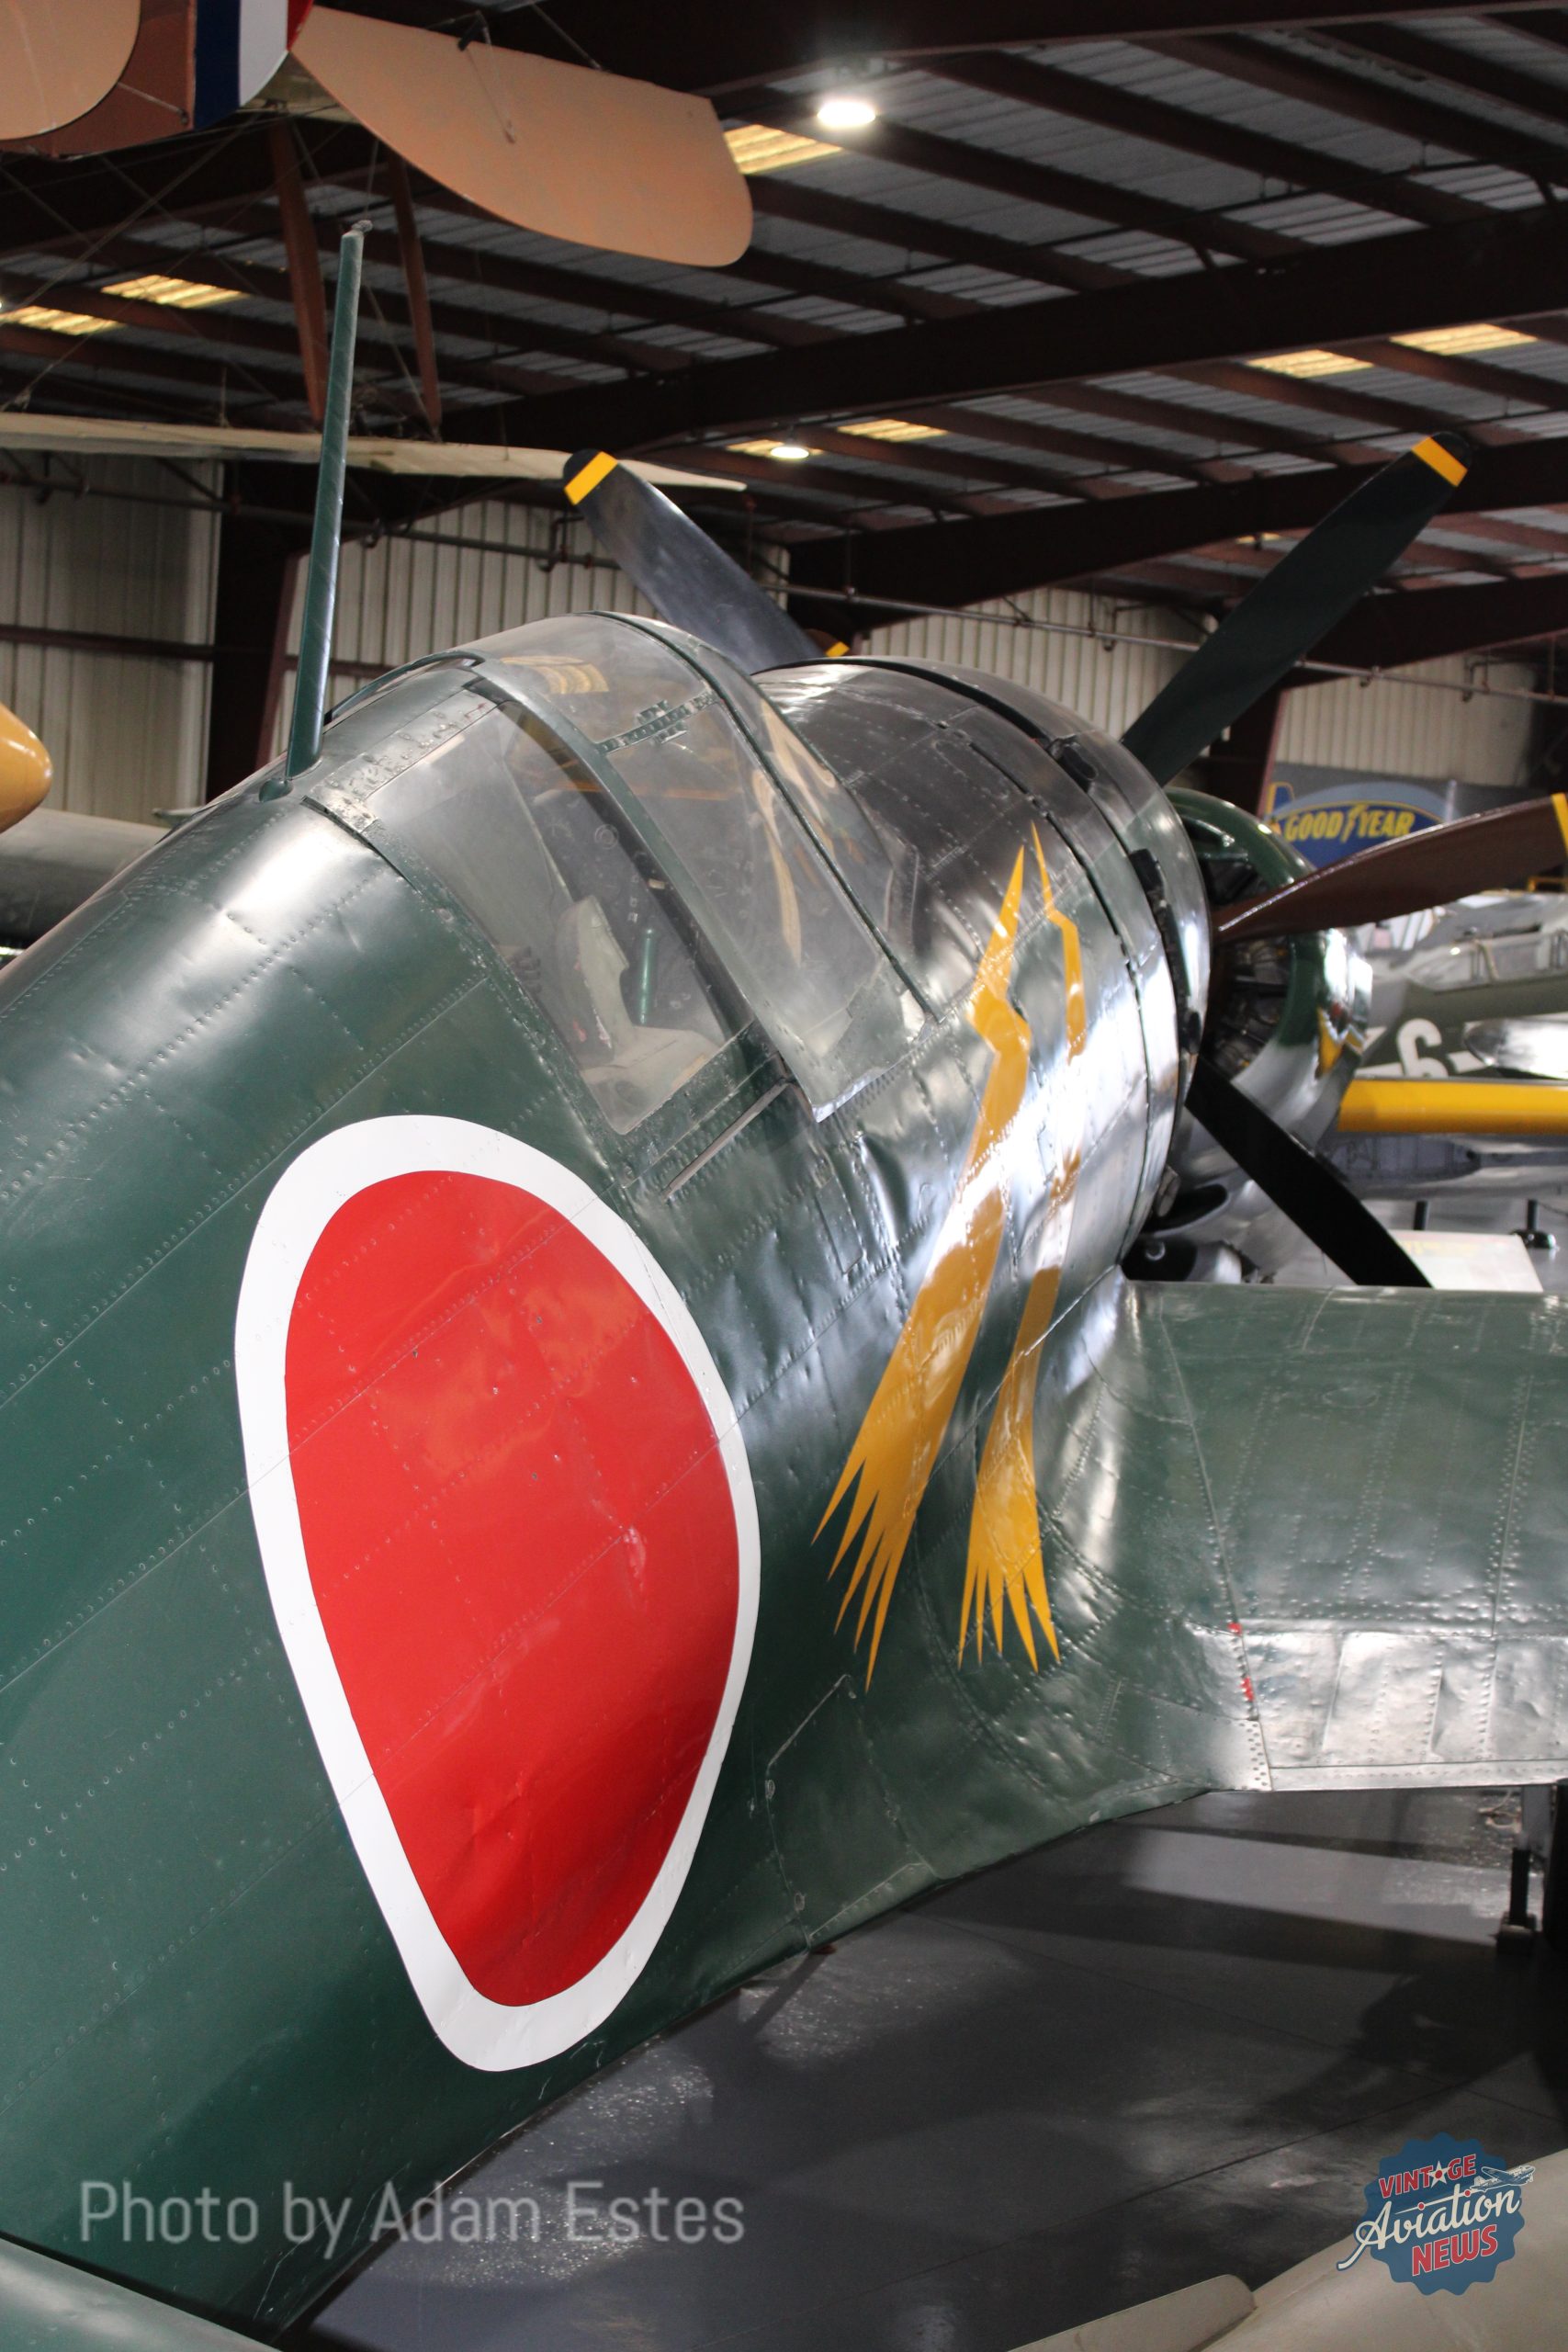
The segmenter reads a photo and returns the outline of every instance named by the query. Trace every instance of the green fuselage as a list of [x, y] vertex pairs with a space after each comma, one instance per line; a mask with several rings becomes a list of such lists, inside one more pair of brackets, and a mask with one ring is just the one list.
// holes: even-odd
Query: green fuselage
[[[861, 801], [886, 827], [901, 774], [945, 762], [949, 845], [919, 843], [913, 922], [883, 940], [879, 909], [855, 910], [913, 1010], [895, 1058], [856, 1073], [841, 1103], [817, 1116], [778, 1035], [743, 1005], [696, 1072], [618, 1127], [518, 967], [376, 813], [390, 757], [472, 684], [442, 671], [344, 718], [294, 797], [265, 804], [246, 786], [166, 841], [0, 978], [5, 1452], [0, 1695], [0, 2232], [252, 2324], [281, 2325], [368, 2244], [389, 2184], [410, 2203], [584, 2074], [737, 1981], [925, 1887], [1089, 1819], [1158, 1801], [1213, 1772], [1179, 1728], [1131, 1737], [1122, 1671], [1147, 1646], [1147, 1622], [1087, 1585], [1051, 1594], [1063, 1662], [998, 1614], [977, 1648], [964, 1604], [979, 1458], [1033, 1287], [1052, 1250], [1061, 1262], [1022, 1380], [1090, 1352], [1100, 1283], [1143, 1218], [1164, 1164], [1178, 1088], [1173, 978], [1128, 846], [1152, 850], [1181, 921], [1199, 921], [1201, 894], [1173, 820], [1122, 766], [1106, 808], [1031, 735], [960, 690], [835, 665], [779, 694], [806, 732], [817, 706], [864, 729]], [[285, 1171], [324, 1139], [368, 1122], [451, 1120], [523, 1142], [592, 1191], [635, 1235], [685, 1304], [734, 1407], [761, 1526], [760, 1608], [739, 1706], [696, 1853], [654, 1952], [600, 2025], [544, 2064], [489, 2069], [463, 2062], [432, 2028], [347, 1829], [263, 1573], [236, 1391], [236, 1309], [259, 1219]], [[936, 1261], [972, 1248], [950, 1215], [968, 1161], [977, 1216], [999, 1218], [994, 1270], [971, 1265], [972, 1349], [932, 1452], [870, 1679], [829, 1499]], [[124, 2216], [84, 2231], [84, 2188], [98, 2182], [148, 2199], [254, 2200], [254, 2238], [198, 2222], [184, 2244]], [[1021, 1077], [1021, 1101], [1002, 1119], [973, 990], [988, 942]], [[297, 2245], [281, 2227], [288, 2190], [347, 2220]], [[1086, 755], [1111, 775], [1117, 754], [1084, 731]], [[722, 961], [691, 907], [697, 958]], [[637, 972], [623, 993], [636, 1055]], [[996, 945], [1010, 887], [1016, 934]]]

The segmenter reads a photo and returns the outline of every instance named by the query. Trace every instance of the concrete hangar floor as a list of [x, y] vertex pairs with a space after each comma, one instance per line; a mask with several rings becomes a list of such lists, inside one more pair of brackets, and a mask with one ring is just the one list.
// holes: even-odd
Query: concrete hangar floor
[[[1212, 1796], [1083, 1835], [979, 1876], [756, 1982], [545, 2113], [461, 2184], [472, 2197], [517, 2200], [516, 2243], [390, 2242], [293, 2342], [297, 2352], [567, 2352], [615, 2345], [652, 2352], [1002, 2352], [1224, 2271], [1258, 2285], [1350, 2230], [1377, 2163], [1409, 2138], [1450, 2131], [1518, 2165], [1568, 2143], [1568, 1967], [1540, 1939], [1527, 1956], [1497, 1949], [1518, 1798], [1516, 1791]], [[679, 2199], [739, 2200], [744, 2232], [680, 2245], [673, 2220]], [[1523, 1204], [1446, 1202], [1432, 1213], [1438, 1228], [1510, 1230]], [[1533, 1261], [1546, 1289], [1568, 1290], [1568, 1214], [1545, 1210], [1560, 1250]], [[637, 2203], [637, 2235], [615, 2240], [605, 2217], [613, 2198]], [[1284, 1279], [1322, 1280], [1322, 1264], [1303, 1255]]]

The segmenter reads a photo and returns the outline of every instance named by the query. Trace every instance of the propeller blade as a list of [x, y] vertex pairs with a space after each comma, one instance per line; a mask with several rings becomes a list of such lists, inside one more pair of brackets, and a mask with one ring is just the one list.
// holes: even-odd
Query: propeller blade
[[1359, 924], [1446, 904], [1474, 892], [1509, 887], [1562, 864], [1568, 850], [1568, 797], [1561, 793], [1427, 830], [1352, 855], [1263, 896], [1241, 902], [1216, 916], [1216, 937], [1226, 945], [1258, 937]]
[[749, 673], [821, 659], [819, 649], [781, 608], [671, 500], [604, 452], [587, 450], [571, 457], [562, 473], [566, 496], [587, 520], [596, 541], [667, 621], [726, 653]]
[[1468, 469], [1469, 447], [1458, 435], [1429, 436], [1361, 485], [1276, 564], [1201, 646], [1127, 731], [1122, 742], [1160, 784], [1168, 783], [1288, 672], [1385, 571], [1441, 509]]
[[1186, 1106], [1218, 1144], [1318, 1249], [1353, 1283], [1386, 1286], [1430, 1287], [1429, 1280], [1393, 1237], [1327, 1164], [1318, 1159], [1240, 1089], [1213, 1061], [1200, 1056], [1189, 1087]]

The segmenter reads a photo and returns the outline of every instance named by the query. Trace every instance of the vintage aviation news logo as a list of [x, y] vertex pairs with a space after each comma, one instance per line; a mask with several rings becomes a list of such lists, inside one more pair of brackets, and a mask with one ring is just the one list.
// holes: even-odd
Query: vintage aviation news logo
[[455, 2056], [487, 2071], [533, 2064], [572, 2046], [610, 2015], [648, 1962], [688, 1873], [728, 1744], [750, 1660], [758, 1604], [759, 1523], [746, 1454], [729, 1396], [684, 1303], [636, 1233], [581, 1180], [539, 1151], [488, 1127], [448, 1118], [401, 1115], [348, 1125], [306, 1149], [279, 1179], [256, 1224], [238, 1302], [236, 1372], [252, 1509], [280, 1635], [352, 1840], [429, 2022]]
[[1394, 2280], [1412, 2283], [1423, 2293], [1464, 2293], [1471, 2285], [1491, 2281], [1499, 2264], [1510, 2258], [1523, 2221], [1523, 2191], [1533, 2177], [1533, 2166], [1508, 2168], [1483, 2150], [1479, 2143], [1443, 2133], [1411, 2141], [1383, 2165], [1365, 2189], [1367, 2217], [1356, 2226], [1354, 2247], [1336, 2267], [1348, 2271], [1367, 2253], [1384, 2264]]

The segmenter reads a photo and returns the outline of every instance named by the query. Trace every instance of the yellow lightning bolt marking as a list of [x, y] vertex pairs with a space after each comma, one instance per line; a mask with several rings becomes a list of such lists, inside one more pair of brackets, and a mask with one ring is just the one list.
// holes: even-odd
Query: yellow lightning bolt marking
[[[1003, 1647], [1004, 1598], [1032, 1667], [1039, 1663], [1030, 1611], [1038, 1621], [1055, 1658], [1060, 1654], [1047, 1592], [1033, 1466], [1033, 1421], [1040, 1350], [1050, 1329], [1066, 1254], [1081, 1155], [1081, 1133], [1064, 1139], [1063, 1155], [1051, 1188], [1038, 1270], [1032, 1282], [983, 1452], [972, 1514], [964, 1593], [960, 1620], [959, 1656], [962, 1660], [972, 1621], [977, 1658], [983, 1652], [987, 1602], [996, 1648]], [[1032, 840], [1047, 918], [1060, 933], [1064, 953], [1067, 1058], [1069, 1066], [1082, 1057], [1087, 1040], [1087, 1013], [1080, 941], [1077, 927], [1055, 906], [1037, 831]]]
[[861, 1598], [854, 1636], [857, 1647], [870, 1620], [869, 1681], [908, 1540], [971, 1356], [1002, 1241], [1009, 1200], [1009, 1141], [1027, 1088], [1031, 1031], [1008, 999], [1024, 876], [1024, 854], [1020, 852], [993, 931], [980, 958], [966, 1017], [994, 1054], [963, 1170], [926, 1272], [817, 1533], [853, 1487], [854, 1498], [833, 1565], [835, 1574], [858, 1536], [858, 1551], [839, 1612], [840, 1622], [858, 1591]]

